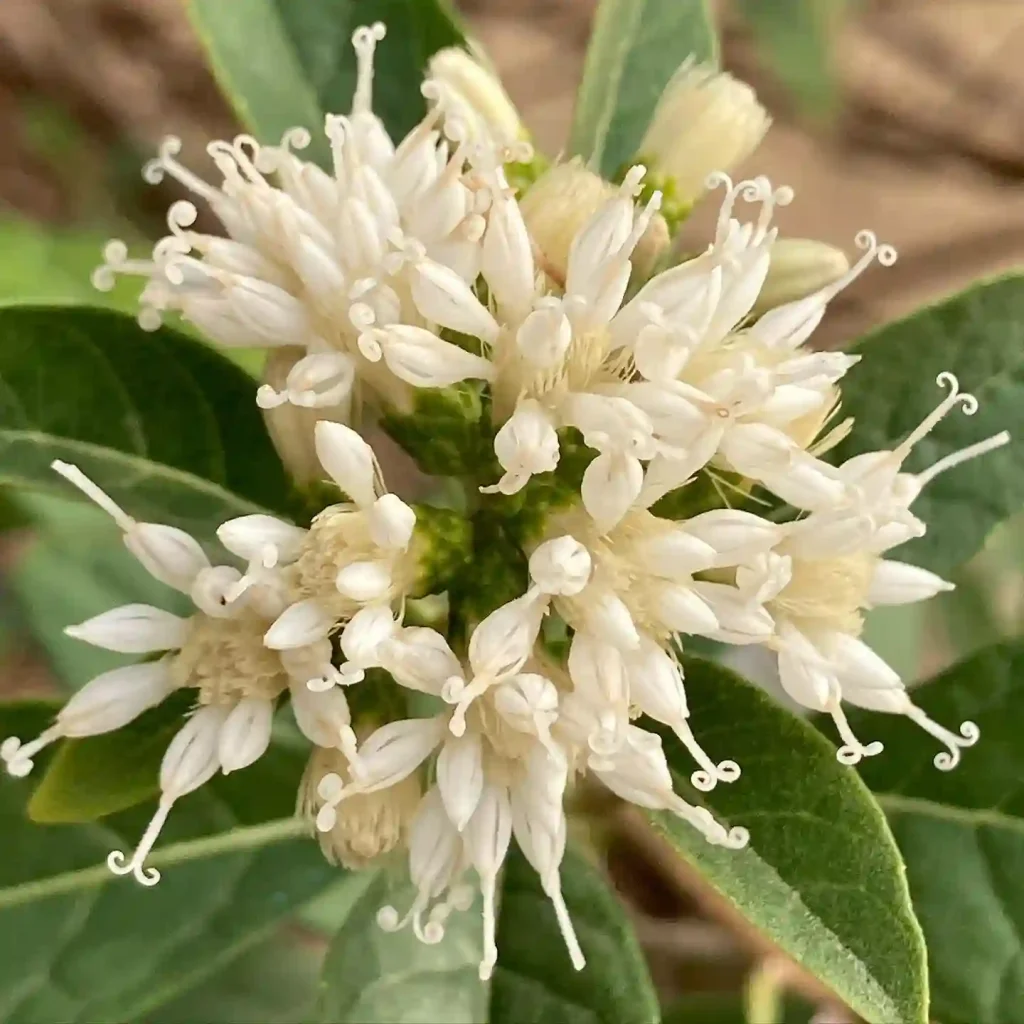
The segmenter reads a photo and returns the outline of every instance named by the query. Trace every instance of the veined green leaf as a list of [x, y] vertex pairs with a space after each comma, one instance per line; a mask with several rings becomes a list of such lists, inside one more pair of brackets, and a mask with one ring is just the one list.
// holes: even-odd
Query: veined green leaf
[[[8, 1024], [51, 1024], [55, 1021], [142, 1020], [151, 1010], [222, 966], [339, 877], [312, 842], [300, 837], [304, 824], [291, 817], [302, 758], [274, 749], [249, 769], [218, 779], [178, 802], [151, 860], [164, 871], [160, 883], [149, 889], [110, 874], [104, 862], [110, 849], [132, 849], [153, 808], [141, 808], [106, 820], [103, 825], [38, 827], [25, 819], [24, 806], [32, 781], [0, 777], [0, 824], [6, 847], [0, 862], [0, 1018]], [[28, 705], [3, 709], [2, 734], [31, 735], [46, 723], [52, 708]]]
[[[698, 659], [685, 659], [687, 691], [695, 734], [713, 759], [736, 758], [743, 770], [740, 779], [701, 797], [721, 820], [750, 829], [750, 846], [738, 851], [709, 845], [693, 827], [669, 814], [653, 815], [656, 824], [676, 848], [750, 922], [872, 1024], [922, 1024], [929, 1019], [924, 941], [912, 910], [903, 865], [880, 809], [855, 772], [835, 762], [835, 748], [811, 727], [726, 668]], [[660, 729], [679, 792], [686, 792], [694, 765], [683, 747], [668, 730]]]
[[14, 305], [0, 307], [0, 482], [53, 489], [75, 496], [49, 466], [55, 458], [77, 464], [135, 518], [178, 525], [208, 542], [218, 524], [233, 516], [266, 509], [286, 511], [290, 487], [255, 404], [255, 385], [249, 376], [208, 347], [168, 327], [147, 334], [129, 316], [106, 309]]
[[691, 54], [701, 61], [717, 61], [717, 40], [706, 0], [600, 0], [576, 104], [569, 151], [584, 158], [593, 169], [609, 177], [634, 157], [661, 93], [676, 69]]
[[[1007, 429], [1015, 439], [1024, 432], [1024, 275], [1014, 274], [977, 285], [872, 333], [851, 350], [864, 357], [842, 380], [842, 412], [856, 419], [852, 433], [837, 452], [838, 461], [866, 451], [893, 449], [937, 406], [946, 393], [935, 386], [937, 375], [945, 371], [955, 374], [962, 390], [976, 395], [980, 408], [975, 416], [966, 416], [957, 408], [910, 455], [904, 469], [915, 473], [954, 451]], [[1007, 447], [949, 471], [928, 485], [912, 509], [929, 526], [926, 535], [897, 550], [896, 556], [942, 574], [977, 553], [992, 528], [1024, 506], [1024, 446], [1017, 439]]]
[[431, 1024], [439, 1020], [459, 1024], [654, 1024], [659, 1018], [658, 1005], [639, 950], [620, 906], [593, 866], [570, 850], [561, 868], [564, 897], [588, 962], [584, 971], [574, 972], [560, 935], [553, 910], [532, 868], [515, 848], [506, 860], [501, 889], [497, 940], [500, 956], [491, 983], [480, 982], [477, 972], [481, 948], [480, 906], [449, 917], [444, 940], [435, 946], [422, 945], [409, 930], [385, 934], [375, 925], [379, 907], [390, 903], [403, 913], [416, 894], [408, 884], [380, 874], [373, 880], [336, 937], [325, 965], [320, 1019], [335, 1024]]
[[938, 771], [932, 761], [940, 747], [935, 739], [904, 718], [859, 712], [849, 716], [858, 735], [885, 743], [884, 753], [861, 764], [861, 774], [880, 799], [906, 863], [914, 906], [928, 941], [933, 1016], [947, 1024], [1021, 1024], [1024, 1020], [1024, 892], [1020, 880], [1024, 865], [1024, 751], [1020, 739], [1024, 724], [1024, 644], [1017, 642], [994, 646], [950, 668], [914, 692], [914, 700], [937, 721], [955, 731], [963, 720], [975, 721], [982, 733], [977, 745], [963, 753], [962, 762], [951, 772]]
[[401, 138], [422, 116], [425, 109], [420, 87], [428, 59], [436, 50], [465, 42], [446, 0], [230, 0], [189, 0], [188, 6], [194, 24], [208, 52], [220, 85], [240, 116], [262, 142], [276, 143], [288, 129], [301, 125], [313, 134], [308, 156], [326, 165], [330, 149], [322, 131], [326, 113], [349, 113], [356, 81], [356, 62], [350, 39], [356, 27], [382, 21], [389, 32], [377, 50], [374, 108], [395, 140]]

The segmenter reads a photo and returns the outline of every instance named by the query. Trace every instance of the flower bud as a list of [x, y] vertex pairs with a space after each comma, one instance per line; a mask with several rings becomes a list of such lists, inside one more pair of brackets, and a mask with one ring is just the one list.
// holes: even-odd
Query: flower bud
[[[288, 473], [299, 485], [323, 478], [323, 472], [315, 450], [313, 433], [316, 422], [322, 420], [348, 422], [351, 412], [351, 391], [339, 404], [329, 407], [305, 408], [286, 400], [272, 407], [261, 407], [265, 423], [274, 445]], [[289, 347], [271, 349], [264, 366], [263, 384], [275, 393], [286, 393], [288, 389], [288, 375], [296, 363], [305, 356], [305, 349]]]
[[472, 732], [460, 738], [447, 738], [438, 756], [436, 767], [437, 785], [448, 816], [458, 831], [462, 832], [479, 804], [483, 791], [485, 779], [483, 763], [483, 752], [480, 734]]
[[[338, 805], [333, 825], [329, 830], [316, 832], [326, 860], [351, 869], [358, 869], [399, 846], [404, 840], [419, 802], [421, 789], [417, 776], [410, 776], [391, 787], [375, 793], [350, 795]], [[325, 802], [318, 792], [319, 783], [324, 776], [333, 773], [346, 781], [349, 777], [348, 764], [344, 754], [338, 749], [315, 748], [311, 756], [299, 789], [298, 812], [312, 823]]]
[[495, 74], [463, 49], [452, 47], [437, 51], [429, 61], [428, 74], [440, 88], [438, 100], [447, 120], [457, 120], [464, 125], [470, 141], [506, 146], [517, 140], [526, 138], [527, 134], [515, 107]]
[[882, 560], [876, 565], [867, 599], [870, 605], [891, 605], [912, 603], [930, 598], [941, 592], [953, 589], [953, 585], [925, 569], [909, 564], [892, 560]]
[[124, 543], [129, 550], [154, 578], [187, 594], [197, 575], [210, 564], [200, 545], [190, 535], [175, 527], [152, 523], [136, 523], [124, 534]]
[[79, 624], [66, 627], [66, 635], [104, 649], [127, 654], [144, 654], [178, 649], [188, 637], [188, 621], [161, 609], [139, 604], [131, 604], [112, 609]]
[[670, 221], [682, 219], [705, 190], [708, 175], [716, 171], [729, 172], [753, 152], [767, 131], [770, 119], [750, 86], [706, 64], [696, 64], [692, 57], [681, 65], [664, 90], [638, 152], [637, 160], [648, 166], [654, 180], [665, 179], [665, 213]]
[[336, 578], [336, 587], [341, 594], [360, 604], [384, 598], [392, 582], [391, 572], [385, 563], [374, 561], [360, 561], [351, 563], [340, 570]]
[[388, 549], [405, 550], [411, 541], [416, 523], [416, 512], [396, 495], [390, 493], [381, 496], [370, 509], [368, 526], [371, 538], [377, 546]]
[[274, 702], [263, 698], [243, 697], [230, 709], [220, 729], [218, 736], [218, 758], [224, 775], [247, 767], [261, 757], [269, 745], [274, 708]]
[[565, 535], [541, 544], [530, 557], [529, 566], [531, 578], [545, 594], [570, 596], [580, 593], [589, 581], [592, 568], [592, 559], [586, 547], [570, 535]]
[[559, 462], [559, 439], [550, 414], [535, 399], [521, 399], [513, 414], [499, 430], [495, 437], [494, 449], [499, 462], [505, 472], [497, 484], [483, 488], [483, 493], [515, 494], [524, 487], [532, 475], [553, 471]]
[[147, 709], [161, 702], [173, 690], [173, 683], [165, 661], [154, 661], [120, 667], [97, 676], [73, 695], [57, 716], [62, 735], [74, 737], [88, 736], [113, 731], [129, 723]]
[[360, 435], [343, 424], [324, 422], [317, 424], [314, 433], [315, 451], [318, 463], [330, 476], [342, 491], [360, 508], [369, 508], [377, 498], [377, 473], [375, 457], [372, 449]]
[[821, 241], [795, 238], [776, 241], [771, 247], [768, 273], [752, 311], [754, 315], [759, 315], [770, 309], [804, 298], [842, 278], [850, 268], [848, 257], [839, 249]]
[[[561, 284], [565, 283], [570, 249], [575, 238], [596, 213], [618, 194], [619, 188], [583, 166], [579, 159], [568, 163], [551, 166], [526, 192], [520, 202], [522, 213], [531, 236], [541, 255], [541, 267], [550, 278]], [[635, 272], [642, 276], [647, 276], [669, 243], [668, 225], [657, 213], [652, 219], [634, 251], [632, 259]]]
[[218, 749], [219, 736], [228, 714], [227, 709], [218, 705], [207, 705], [200, 708], [174, 736], [162, 760], [160, 770], [160, 787], [163, 794], [175, 800], [197, 789], [215, 775], [220, 764]]

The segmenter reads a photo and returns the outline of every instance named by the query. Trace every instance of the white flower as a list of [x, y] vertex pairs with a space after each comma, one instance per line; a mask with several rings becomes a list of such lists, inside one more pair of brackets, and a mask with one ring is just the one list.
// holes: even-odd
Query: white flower
[[467, 658], [469, 671], [464, 673], [460, 670], [445, 678], [436, 680], [436, 692], [447, 703], [454, 707], [449, 726], [453, 735], [460, 736], [465, 733], [467, 713], [475, 700], [492, 688], [508, 682], [514, 683], [524, 665], [532, 654], [548, 604], [548, 598], [538, 590], [531, 590], [524, 595], [498, 608], [482, 620], [470, 637]]
[[915, 446], [933, 430], [952, 409], [961, 406], [965, 415], [973, 415], [978, 410], [978, 402], [974, 395], [960, 391], [958, 381], [952, 373], [944, 372], [938, 375], [936, 384], [948, 389], [947, 397], [892, 451], [867, 452], [851, 458], [834, 470], [835, 478], [844, 486], [843, 497], [838, 504], [872, 516], [878, 539], [876, 550], [883, 551], [924, 532], [924, 525], [908, 510], [927, 484], [946, 471], [1010, 443], [1010, 434], [1004, 431], [944, 456], [920, 473], [910, 474], [902, 471], [903, 463]]
[[526, 399], [518, 404], [514, 412], [496, 433], [494, 445], [495, 453], [505, 472], [496, 485], [480, 488], [485, 493], [514, 494], [520, 490], [533, 475], [555, 470], [559, 459], [559, 443], [552, 415], [536, 400]]
[[778, 651], [780, 679], [785, 690], [801, 704], [832, 715], [843, 741], [837, 757], [850, 765], [881, 750], [880, 743], [862, 744], [854, 735], [842, 711], [841, 700], [871, 710], [905, 715], [939, 740], [948, 748], [935, 757], [935, 766], [948, 771], [960, 761], [961, 749], [978, 741], [978, 728], [966, 721], [956, 734], [937, 724], [912, 703], [899, 676], [860, 640], [864, 609], [887, 604], [905, 604], [931, 597], [953, 586], [927, 570], [881, 557], [887, 550], [924, 533], [925, 525], [909, 509], [923, 487], [940, 473], [1006, 444], [1010, 437], [1004, 432], [946, 456], [918, 475], [901, 472], [908, 453], [958, 404], [969, 416], [979, 407], [974, 395], [962, 393], [953, 374], [942, 373], [937, 382], [950, 390], [943, 402], [895, 449], [857, 455], [830, 472], [841, 488], [836, 502], [784, 527], [774, 552], [763, 554], [736, 569], [736, 590], [763, 604], [776, 623], [775, 636], [768, 642]]
[[[385, 30], [379, 23], [352, 34], [359, 69], [351, 114], [326, 117], [325, 129], [333, 155], [333, 175], [294, 154], [312, 141], [306, 129], [290, 129], [279, 146], [260, 146], [250, 135], [208, 145], [208, 150], [224, 180], [215, 188], [176, 162], [181, 141], [169, 137], [143, 175], [154, 183], [168, 173], [205, 202], [224, 227], [226, 238], [192, 231], [198, 210], [191, 202], [179, 201], [168, 212], [169, 235], [156, 244], [151, 260], [131, 260], [123, 243], [110, 242], [93, 282], [109, 289], [117, 272], [145, 276], [140, 324], [155, 329], [164, 311], [174, 310], [224, 346], [292, 346], [304, 352], [280, 384], [268, 382], [260, 389], [259, 402], [267, 410], [285, 402], [334, 410], [348, 403], [357, 377], [392, 402], [402, 403], [404, 386], [375, 364], [382, 351], [387, 370], [413, 386], [433, 386], [486, 373], [486, 365], [432, 334], [430, 316], [420, 312], [409, 291], [417, 292], [417, 256], [447, 274], [472, 282], [478, 271], [485, 218], [477, 212], [472, 175], [466, 173], [467, 147], [463, 142], [452, 151], [437, 129], [450, 89], [439, 91], [428, 82], [423, 90], [441, 101], [396, 147], [371, 109], [374, 51]], [[459, 115], [446, 111], [453, 135], [458, 135]], [[410, 339], [396, 325], [425, 332]], [[430, 368], [445, 365], [444, 378]]]
[[446, 118], [454, 118], [464, 126], [470, 140], [476, 144], [482, 143], [493, 148], [504, 148], [522, 139], [526, 133], [515, 107], [495, 74], [463, 49], [451, 46], [436, 52], [431, 58], [428, 65], [429, 76], [439, 89], [438, 95]]
[[[423, 942], [440, 942], [448, 915], [468, 908], [473, 899], [463, 880], [467, 870], [475, 869], [483, 899], [484, 943], [481, 978], [489, 978], [497, 958], [495, 895], [498, 874], [513, 835], [537, 873], [552, 904], [573, 963], [579, 969], [585, 964], [561, 894], [559, 869], [567, 840], [564, 795], [571, 769], [588, 766], [617, 792], [634, 795], [642, 806], [672, 811], [694, 824], [711, 842], [739, 846], [747, 840], [742, 829], [725, 830], [706, 810], [690, 806], [675, 795], [658, 741], [628, 724], [631, 703], [672, 725], [703, 766], [692, 778], [705, 789], [739, 775], [734, 762], [711, 763], [689, 731], [681, 674], [675, 662], [648, 641], [630, 663], [635, 689], [631, 696], [619, 652], [576, 633], [568, 678], [537, 652], [540, 622], [554, 595], [575, 594], [587, 585], [590, 557], [580, 544], [564, 536], [537, 549], [531, 563], [543, 585], [496, 609], [477, 626], [470, 637], [465, 669], [439, 633], [422, 627], [399, 629], [381, 649], [382, 662], [398, 682], [441, 698], [453, 707], [433, 717], [390, 722], [366, 738], [349, 768], [324, 775], [317, 785], [317, 827], [324, 833], [336, 834], [354, 801], [385, 793], [414, 779], [434, 755], [433, 780], [410, 828], [410, 874], [419, 894], [404, 917], [392, 907], [382, 908], [378, 920], [387, 931], [410, 925]], [[622, 741], [602, 747], [600, 732], [612, 717]]]
[[[591, 512], [610, 528], [636, 498], [643, 475], [642, 460], [652, 459], [657, 451], [649, 416], [631, 402], [609, 391], [622, 381], [625, 370], [612, 349], [607, 326], [621, 304], [632, 266], [631, 257], [661, 200], [657, 193], [642, 212], [636, 212], [633, 199], [644, 169], [634, 167], [619, 190], [611, 192], [576, 234], [568, 250], [564, 296], [549, 295], [537, 284], [534, 257], [519, 207], [506, 191], [498, 171], [482, 272], [494, 300], [497, 330], [491, 345], [495, 410], [500, 425], [494, 449], [506, 473], [493, 489], [508, 494], [523, 488], [533, 474], [554, 469], [558, 459], [557, 427], [573, 427], [581, 432], [585, 443], [600, 454], [586, 471], [583, 500]], [[500, 243], [487, 244], [500, 231]]]
[[[668, 649], [682, 633], [699, 633], [738, 643], [763, 642], [772, 636], [774, 623], [757, 596], [745, 593], [735, 586], [694, 580], [695, 573], [731, 564], [731, 554], [765, 550], [777, 541], [782, 531], [751, 514], [726, 510], [706, 513], [687, 523], [673, 523], [641, 511], [632, 513], [606, 536], [595, 536], [585, 517], [576, 516], [576, 528], [589, 546], [569, 534], [542, 543], [530, 558], [531, 575], [538, 588], [553, 596], [553, 606], [575, 630], [568, 657], [568, 671], [578, 699], [593, 721], [586, 743], [598, 758], [607, 758], [622, 746], [633, 708], [671, 726], [702, 767], [692, 778], [697, 788], [710, 789], [719, 781], [734, 781], [740, 771], [732, 760], [715, 765], [696, 741], [689, 726], [681, 666]], [[724, 557], [698, 534], [723, 541]], [[572, 521], [571, 515], [560, 518], [560, 525]]]
[[[308, 532], [268, 516], [248, 516], [226, 522], [217, 532], [224, 546], [250, 564], [232, 593], [241, 593], [269, 571], [285, 576], [289, 583], [288, 600], [269, 626], [264, 641], [268, 647], [281, 652], [309, 652], [303, 661], [310, 687], [322, 688], [359, 682], [367, 669], [380, 666], [379, 649], [398, 627], [391, 606], [406, 594], [418, 576], [418, 559], [411, 549], [416, 520], [415, 511], [394, 494], [386, 493], [373, 449], [354, 431], [341, 423], [318, 422], [314, 435], [317, 454], [322, 467], [351, 501], [328, 507], [315, 518]], [[346, 660], [338, 669], [332, 665], [329, 635], [344, 622], [340, 645]]]
[[[160, 873], [144, 864], [175, 801], [207, 782], [218, 770], [226, 774], [245, 768], [263, 755], [270, 741], [272, 719], [278, 697], [290, 686], [300, 728], [317, 743], [338, 747], [350, 758], [356, 754], [346, 701], [340, 691], [331, 708], [324, 706], [329, 695], [305, 693], [305, 676], [263, 644], [263, 633], [283, 605], [281, 584], [268, 568], [248, 587], [238, 588], [242, 577], [236, 568], [210, 565], [195, 540], [177, 529], [135, 522], [77, 468], [56, 462], [54, 468], [107, 511], [124, 532], [126, 544], [155, 577], [191, 594], [198, 610], [187, 619], [153, 607], [135, 604], [114, 609], [66, 630], [68, 635], [108, 650], [132, 654], [162, 655], [159, 659], [116, 669], [96, 677], [69, 700], [50, 727], [28, 744], [10, 736], [0, 746], [0, 755], [11, 775], [27, 776], [40, 749], [61, 738], [92, 736], [120, 729], [178, 688], [195, 688], [198, 707], [169, 745], [160, 770], [161, 796], [157, 812], [131, 857], [114, 850], [107, 861], [114, 874], [133, 874], [141, 884], [155, 885]], [[274, 540], [285, 550], [295, 537], [283, 523], [273, 526]], [[233, 539], [248, 538], [252, 531], [235, 527]]]
[[703, 194], [708, 175], [714, 171], [730, 171], [752, 153], [767, 132], [771, 120], [750, 86], [707, 64], [699, 64], [691, 57], [679, 67], [661, 95], [650, 124], [638, 150], [638, 158], [649, 162], [654, 172], [673, 181], [675, 199], [686, 208]]
[[[706, 253], [649, 281], [610, 325], [623, 348], [632, 344], [635, 364], [644, 380], [626, 383], [616, 391], [650, 414], [661, 451], [649, 465], [639, 503], [646, 506], [685, 483], [702, 467], [720, 468], [757, 481], [784, 500], [809, 509], [835, 504], [841, 488], [833, 472], [811, 454], [828, 450], [850, 426], [842, 423], [826, 437], [814, 440], [837, 406], [837, 382], [860, 357], [837, 353], [806, 353], [798, 349], [819, 323], [829, 301], [876, 259], [889, 266], [896, 257], [890, 246], [879, 246], [871, 232], [861, 232], [856, 241], [866, 252], [854, 267], [808, 296], [771, 310], [741, 332], [766, 281], [777, 232], [769, 227], [773, 207], [790, 201], [789, 189], [774, 190], [764, 178], [733, 185], [725, 179], [729, 189], [721, 211], [715, 242]], [[763, 210], [756, 224], [740, 225], [731, 215], [739, 197], [760, 201]]]
[[973, 723], [964, 723], [957, 736], [932, 721], [911, 702], [898, 675], [858, 638], [863, 626], [863, 609], [887, 603], [904, 603], [929, 597], [952, 586], [925, 570], [879, 559], [876, 526], [869, 517], [842, 512], [818, 513], [789, 525], [775, 551], [761, 556], [736, 571], [737, 590], [756, 597], [775, 621], [775, 634], [768, 642], [778, 653], [780, 682], [791, 697], [812, 710], [828, 712], [835, 722], [844, 743], [836, 755], [842, 763], [854, 764], [881, 751], [881, 743], [862, 744], [853, 734], [841, 706], [841, 700], [865, 708], [906, 715], [944, 743], [949, 751], [936, 757], [936, 765], [945, 770], [959, 762], [960, 748], [974, 744], [979, 735]]
[[[395, 930], [410, 922], [418, 937], [427, 942], [441, 941], [444, 921], [453, 909], [467, 909], [471, 901], [460, 881], [466, 868], [475, 868], [483, 896], [484, 956], [480, 966], [481, 978], [489, 978], [496, 962], [496, 882], [513, 833], [541, 877], [543, 887], [552, 902], [576, 969], [585, 964], [561, 895], [558, 870], [564, 852], [566, 825], [562, 799], [568, 776], [569, 754], [552, 740], [551, 728], [557, 714], [557, 691], [550, 681], [538, 675], [512, 673], [513, 665], [530, 653], [536, 630], [523, 624], [522, 605], [510, 610], [507, 604], [477, 628], [469, 646], [475, 670], [493, 673], [485, 687], [476, 675], [472, 727], [466, 729], [466, 704], [434, 718], [390, 723], [364, 741], [359, 762], [352, 765], [347, 786], [339, 774], [324, 776], [318, 787], [323, 803], [316, 822], [322, 831], [333, 832], [348, 813], [349, 802], [403, 785], [436, 749], [436, 782], [424, 798], [410, 833], [410, 875], [420, 894], [403, 919], [393, 908], [383, 908], [378, 920], [384, 929]], [[434, 693], [444, 693], [452, 679], [434, 679]], [[448, 899], [429, 907], [447, 891]]]
[[[697, 573], [737, 564], [750, 553], [768, 550], [782, 534], [780, 528], [754, 515], [731, 510], [715, 510], [682, 522], [663, 519], [639, 508], [629, 513], [612, 530], [605, 532], [572, 509], [555, 517], [548, 526], [552, 533], [569, 530], [569, 539], [587, 551], [593, 567], [582, 587], [558, 591], [554, 607], [574, 629], [587, 631], [628, 652], [637, 648], [640, 633], [665, 642], [683, 633], [716, 637], [740, 621], [742, 596], [734, 587], [696, 580]], [[567, 538], [555, 539], [542, 544], [532, 555], [531, 568], [538, 569], [534, 579], [543, 588], [549, 588], [547, 564], [558, 558], [556, 546], [566, 544]], [[750, 635], [743, 643], [766, 639], [771, 633], [770, 619], [759, 617], [755, 601], [743, 622]], [[719, 610], [729, 622], [720, 622]]]

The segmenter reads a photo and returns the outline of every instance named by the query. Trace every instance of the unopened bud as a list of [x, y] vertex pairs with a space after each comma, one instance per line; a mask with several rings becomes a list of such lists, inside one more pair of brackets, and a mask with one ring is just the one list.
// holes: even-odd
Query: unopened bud
[[453, 47], [437, 51], [429, 61], [428, 75], [439, 87], [437, 101], [441, 106], [447, 121], [459, 121], [464, 127], [470, 141], [507, 146], [517, 141], [526, 139], [527, 132], [514, 105], [494, 72], [461, 48]]
[[350, 781], [348, 760], [339, 749], [314, 748], [299, 788], [298, 813], [308, 820], [319, 840], [321, 848], [327, 860], [351, 869], [361, 868], [402, 844], [420, 799], [421, 789], [419, 778], [414, 774], [391, 786], [372, 793], [354, 793], [337, 804], [332, 828], [326, 831], [316, 830], [313, 824], [325, 802], [319, 790], [321, 779], [328, 775], [335, 775], [344, 783]]
[[705, 190], [708, 175], [715, 171], [729, 172], [754, 151], [770, 126], [770, 119], [750, 86], [707, 64], [698, 64], [690, 57], [676, 72], [663, 92], [635, 159], [649, 168], [649, 183], [663, 188], [665, 193], [664, 212], [670, 223], [681, 220]]
[[530, 557], [529, 568], [531, 577], [536, 585], [546, 594], [571, 596], [580, 593], [589, 582], [592, 566], [592, 560], [588, 549], [569, 534], [541, 544]]
[[[348, 423], [351, 411], [351, 392], [340, 404], [326, 407], [303, 407], [287, 401], [270, 408], [262, 408], [264, 420], [274, 445], [286, 469], [296, 483], [303, 485], [323, 478], [323, 472], [314, 447], [314, 427], [319, 420], [327, 420]], [[282, 393], [288, 390], [287, 378], [294, 365], [306, 355], [305, 349], [288, 346], [270, 350], [264, 367], [263, 382], [276, 392]]]
[[[584, 167], [581, 161], [574, 160], [568, 163], [552, 165], [526, 192], [520, 202], [520, 207], [528, 229], [541, 257], [541, 267], [554, 282], [564, 285], [570, 248], [575, 237], [597, 212], [619, 193], [619, 187]], [[655, 214], [636, 247], [632, 259], [635, 273], [647, 277], [670, 242], [667, 222], [659, 214]]]
[[807, 297], [843, 277], [850, 268], [849, 260], [842, 250], [821, 241], [806, 239], [784, 239], [775, 242], [770, 249], [770, 264], [767, 277], [752, 311], [754, 315], [760, 315], [776, 307]]

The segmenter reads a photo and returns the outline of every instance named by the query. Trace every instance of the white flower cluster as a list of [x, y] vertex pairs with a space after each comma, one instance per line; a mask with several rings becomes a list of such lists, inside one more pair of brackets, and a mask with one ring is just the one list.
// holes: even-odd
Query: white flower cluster
[[[378, 920], [388, 931], [410, 925], [423, 942], [440, 941], [447, 917], [473, 903], [472, 870], [483, 895], [485, 942], [482, 977], [494, 969], [496, 883], [513, 835], [541, 879], [576, 967], [584, 963], [561, 893], [566, 789], [587, 772], [628, 802], [685, 818], [713, 844], [741, 848], [749, 837], [676, 794], [660, 738], [637, 721], [642, 714], [673, 731], [696, 763], [690, 783], [704, 793], [741, 775], [737, 760], [712, 760], [692, 732], [679, 653], [687, 635], [775, 650], [783, 687], [800, 704], [833, 717], [842, 739], [839, 760], [852, 764], [881, 750], [854, 737], [841, 703], [910, 717], [943, 744], [937, 766], [949, 770], [979, 735], [972, 722], [951, 733], [914, 706], [897, 674], [860, 640], [865, 608], [923, 600], [951, 586], [929, 572], [883, 555], [926, 530], [910, 506], [935, 475], [1008, 442], [1001, 433], [910, 475], [901, 469], [909, 452], [958, 404], [969, 415], [978, 404], [945, 373], [946, 399], [900, 446], [832, 465], [822, 458], [853, 426], [835, 420], [841, 378], [859, 357], [804, 347], [832, 299], [873, 261], [890, 264], [896, 253], [864, 231], [855, 267], [841, 261], [822, 286], [783, 305], [763, 305], [776, 237], [772, 214], [792, 196], [761, 177], [734, 183], [722, 172], [707, 182], [726, 189], [715, 236], [705, 253], [657, 274], [632, 293], [635, 251], [662, 205], [658, 190], [638, 209], [646, 169], [634, 166], [566, 242], [564, 268], [542, 257], [502, 165], [524, 157], [514, 111], [463, 54], [437, 60], [424, 92], [434, 103], [426, 118], [395, 147], [370, 108], [373, 51], [384, 31], [377, 25], [354, 34], [360, 75], [351, 115], [327, 117], [334, 175], [296, 157], [309, 135], [294, 130], [279, 147], [260, 147], [248, 136], [209, 147], [224, 182], [216, 189], [182, 169], [168, 143], [149, 173], [173, 175], [208, 202], [228, 237], [194, 233], [195, 206], [177, 202], [150, 262], [129, 261], [119, 242], [109, 246], [100, 285], [116, 270], [144, 273], [143, 325], [175, 309], [221, 344], [301, 347], [284, 387], [259, 390], [263, 408], [287, 403], [318, 410], [315, 454], [348, 500], [323, 510], [306, 529], [259, 514], [226, 522], [218, 537], [247, 567], [211, 566], [198, 543], [176, 528], [135, 522], [73, 466], [54, 467], [114, 516], [129, 548], [156, 578], [192, 596], [198, 611], [187, 621], [142, 605], [120, 608], [68, 631], [106, 649], [158, 658], [105, 674], [78, 693], [37, 740], [2, 744], [9, 772], [26, 775], [38, 750], [54, 740], [115, 730], [181, 687], [197, 690], [196, 707], [163, 758], [159, 810], [132, 857], [112, 853], [109, 866], [151, 885], [159, 875], [143, 864], [173, 803], [215, 775], [246, 767], [268, 747], [274, 708], [286, 691], [300, 728], [315, 746], [298, 801], [330, 858], [357, 865], [404, 843], [417, 896], [405, 913], [385, 906]], [[402, 404], [409, 389], [442, 388], [469, 378], [483, 381], [498, 473], [476, 481], [478, 516], [499, 515], [503, 504], [529, 510], [538, 474], [562, 484], [563, 500], [545, 503], [522, 543], [530, 574], [520, 595], [481, 616], [463, 645], [432, 628], [405, 624], [406, 601], [420, 592], [431, 545], [414, 509], [385, 489], [370, 446], [331, 414], [361, 383], [383, 403]], [[725, 160], [740, 159], [767, 124], [748, 89], [691, 67], [675, 81], [658, 117], [690, 110], [706, 157], [726, 116]], [[434, 698], [434, 716], [352, 719], [345, 691], [381, 669], [401, 688]], [[648, 137], [652, 151], [666, 146], [690, 193], [696, 160], [661, 123]], [[737, 508], [756, 487], [793, 513], [771, 519]], [[541, 638], [546, 617], [562, 620], [572, 640], [564, 663]], [[721, 507], [686, 515], [687, 495], [710, 481]], [[579, 481], [564, 462], [581, 444], [589, 459]], [[558, 167], [562, 205], [574, 170]]]

